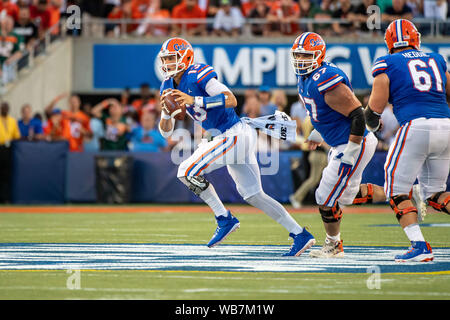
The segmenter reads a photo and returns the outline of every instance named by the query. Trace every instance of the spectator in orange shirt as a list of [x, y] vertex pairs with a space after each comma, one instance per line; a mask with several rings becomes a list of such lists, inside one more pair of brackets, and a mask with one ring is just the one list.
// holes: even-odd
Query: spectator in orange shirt
[[69, 141], [70, 137], [70, 125], [69, 121], [63, 118], [62, 114], [60, 109], [53, 109], [47, 124], [44, 128], [44, 134], [47, 141], [59, 141], [64, 140]]
[[140, 98], [136, 99], [132, 102], [132, 105], [137, 113], [139, 114], [139, 118], [141, 117], [142, 113], [144, 110], [153, 112], [156, 111], [156, 101], [151, 91], [148, 83], [143, 83], [140, 88]]
[[9, 0], [0, 0], [0, 12], [3, 12], [1, 11], [6, 10], [7, 15], [11, 16], [14, 20], [15, 21], [17, 21], [18, 17], [18, 13], [19, 9], [17, 5]]
[[[182, 0], [182, 2], [173, 8], [172, 14], [172, 18], [177, 19], [206, 19], [206, 13], [198, 5], [197, 0]], [[186, 24], [174, 24], [172, 31], [173, 36], [177, 36], [181, 34], [181, 32], [185, 30], [188, 36], [197, 35], [207, 36], [205, 23], [188, 23]]]
[[[69, 110], [65, 110], [61, 112], [64, 119], [69, 121], [70, 125], [70, 136], [69, 141], [70, 147], [70, 151], [75, 152], [83, 152], [83, 144], [84, 140], [90, 138], [92, 134], [90, 127], [90, 119], [81, 109], [81, 102], [80, 98], [76, 95], [72, 95], [69, 99]], [[67, 96], [67, 94], [63, 94], [58, 96], [47, 106], [46, 111], [47, 114], [51, 112], [58, 101], [59, 101]]]
[[[161, 9], [161, 0], [152, 0], [151, 4], [148, 9], [145, 13], [146, 20], [155, 21], [159, 20], [160, 21], [170, 19], [170, 12], [165, 9]], [[169, 24], [162, 24], [160, 25], [143, 22], [137, 30], [137, 34], [140, 35], [144, 34], [148, 35], [161, 36], [167, 36], [169, 33]]]
[[248, 0], [247, 2], [243, 2], [241, 5], [241, 10], [244, 17], [247, 17], [250, 13], [256, 6], [256, 0]]
[[132, 11], [135, 17], [144, 18], [148, 10], [153, 3], [153, 0], [132, 0], [132, 5], [131, 3], [132, 9]]
[[[60, 18], [60, 11], [62, 3], [62, 0], [48, 0], [48, 6], [47, 8], [50, 14], [50, 20], [49, 24], [50, 29], [52, 27], [59, 22]], [[58, 34], [59, 32], [59, 27], [55, 27], [52, 32], [52, 34]]]
[[[143, 18], [139, 11], [133, 11], [132, 0], [122, 0], [121, 4], [113, 9], [108, 15], [108, 19], [112, 20], [129, 19], [138, 19]], [[114, 35], [114, 30], [118, 25], [121, 28], [120, 33], [130, 33], [136, 30], [139, 24], [130, 23], [125, 25], [125, 27], [122, 31], [122, 26], [118, 24], [111, 24], [106, 26], [106, 35], [110, 36]]]
[[271, 33], [274, 35], [293, 35], [298, 33], [299, 29], [299, 22], [300, 10], [298, 4], [291, 0], [281, 0], [275, 2], [272, 6], [269, 14], [268, 19], [271, 24]]

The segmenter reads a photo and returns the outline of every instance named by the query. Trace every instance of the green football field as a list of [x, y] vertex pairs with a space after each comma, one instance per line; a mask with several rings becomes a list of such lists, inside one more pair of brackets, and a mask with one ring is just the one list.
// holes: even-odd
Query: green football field
[[[341, 235], [346, 256], [340, 259], [311, 259], [307, 252], [299, 257], [284, 258], [280, 255], [289, 249], [291, 242], [285, 229], [262, 213], [247, 206], [229, 206], [241, 223], [240, 229], [230, 235], [222, 245], [211, 249], [205, 246], [215, 230], [215, 219], [205, 206], [160, 206], [156, 205], [116, 206], [81, 205], [53, 207], [27, 206], [0, 206], [0, 299], [233, 299], [237, 300], [266, 299], [450, 299], [450, 216], [430, 211], [422, 225], [422, 232], [433, 248], [435, 261], [427, 263], [394, 263], [393, 255], [405, 252], [409, 244], [394, 215], [387, 206], [345, 208]], [[315, 207], [298, 210], [288, 209], [300, 224], [307, 227], [317, 240], [316, 248], [322, 245], [324, 238], [323, 225]]]

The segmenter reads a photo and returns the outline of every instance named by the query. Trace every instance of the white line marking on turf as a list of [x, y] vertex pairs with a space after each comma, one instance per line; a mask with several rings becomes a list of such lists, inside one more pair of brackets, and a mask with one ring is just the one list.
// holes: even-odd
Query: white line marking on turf
[[290, 248], [283, 246], [222, 245], [215, 248], [209, 248], [203, 245], [147, 244], [91, 244], [87, 243], [69, 244], [48, 243], [8, 244], [2, 243], [0, 247], [0, 270], [60, 270], [65, 269], [80, 270], [147, 270], [188, 271], [211, 271], [258, 272], [310, 272], [347, 273], [366, 273], [367, 268], [374, 265], [379, 266], [383, 273], [402, 272], [427, 272], [446, 271], [450, 270], [450, 248], [434, 248], [435, 261], [428, 263], [396, 263], [393, 258], [397, 254], [404, 253], [407, 248], [395, 247], [344, 247], [346, 254], [345, 258], [335, 259], [313, 259], [308, 256], [308, 251], [299, 257], [280, 257]]

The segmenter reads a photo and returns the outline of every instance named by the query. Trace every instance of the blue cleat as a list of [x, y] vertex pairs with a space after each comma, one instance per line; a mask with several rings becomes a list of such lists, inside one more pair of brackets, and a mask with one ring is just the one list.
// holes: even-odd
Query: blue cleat
[[238, 219], [232, 215], [230, 211], [228, 211], [228, 215], [227, 217], [223, 216], [216, 217], [217, 222], [218, 226], [213, 236], [207, 245], [207, 246], [211, 248], [218, 245], [231, 233], [240, 227], [240, 224]]
[[296, 235], [295, 235], [291, 233], [288, 235], [293, 238], [294, 241], [291, 247], [289, 252], [288, 252], [282, 255], [284, 256], [299, 256], [308, 249], [314, 245], [316, 241], [315, 240], [313, 236], [304, 227], [302, 232]]
[[404, 254], [395, 256], [395, 262], [407, 262], [411, 261], [416, 262], [428, 262], [434, 259], [431, 246], [427, 242], [423, 241], [411, 241], [411, 246], [408, 251]]

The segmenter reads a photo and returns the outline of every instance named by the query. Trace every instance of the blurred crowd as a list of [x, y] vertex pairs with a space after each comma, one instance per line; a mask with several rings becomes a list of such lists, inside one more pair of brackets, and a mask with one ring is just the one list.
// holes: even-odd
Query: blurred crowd
[[130, 91], [126, 88], [122, 93], [120, 99], [108, 98], [93, 106], [89, 103], [83, 103], [78, 95], [64, 93], [57, 96], [51, 101], [42, 114], [33, 112], [31, 104], [26, 104], [21, 107], [21, 119], [14, 119], [9, 114], [10, 105], [6, 102], [1, 103], [0, 140], [0, 146], [9, 146], [12, 140], [41, 141], [67, 141], [71, 152], [95, 151], [110, 151], [114, 150], [127, 151], [168, 151], [173, 144], [162, 137], [157, 128], [160, 114], [159, 97], [156, 97], [147, 84], [142, 84], [139, 96], [130, 102]]
[[[111, 20], [125, 19], [140, 20], [145, 22], [128, 24], [125, 30], [117, 24], [112, 23], [108, 25], [105, 31], [107, 35], [116, 35], [125, 32], [130, 34], [154, 36], [170, 36], [179, 35], [181, 31], [188, 36], [197, 35], [204, 36], [208, 35], [235, 36], [243, 33], [246, 19], [258, 19], [263, 22], [250, 23], [250, 32], [255, 36], [269, 36], [294, 35], [306, 31], [312, 31], [319, 32], [326, 36], [374, 34], [382, 33], [390, 22], [399, 18], [411, 19], [416, 18], [427, 18], [439, 20], [445, 20], [448, 16], [448, 0], [163, 0], [90, 0], [88, 1], [74, 1], [82, 7], [84, 12], [88, 12], [91, 16], [107, 18]], [[367, 12], [370, 5], [378, 5], [380, 9], [381, 21], [381, 28], [372, 33], [366, 22], [373, 11]], [[317, 19], [348, 19], [345, 23], [328, 23], [314, 24], [302, 22], [304, 18]], [[196, 19], [189, 23], [157, 24], [169, 18], [180, 19]], [[418, 23], [421, 31], [425, 34], [431, 31], [430, 25]], [[214, 23], [200, 23], [205, 18], [211, 18]], [[442, 25], [440, 32], [444, 33], [448, 32], [448, 26]], [[149, 23], [144, 21], [154, 21]]]
[[[91, 17], [104, 18], [108, 20], [100, 29], [100, 36], [116, 36], [125, 34], [148, 37], [159, 36], [163, 37], [174, 36], [214, 36], [229, 37], [238, 36], [246, 32], [255, 36], [295, 36], [304, 31], [315, 31], [324, 36], [336, 36], [355, 37], [380, 35], [391, 21], [400, 18], [410, 19], [417, 18], [428, 18], [438, 22], [446, 19], [450, 13], [448, 7], [450, 0], [163, 0], [0, 0], [0, 80], [5, 73], [4, 83], [8, 82], [7, 73], [2, 67], [11, 65], [19, 60], [32, 48], [37, 51], [36, 44], [49, 32], [56, 37], [60, 35], [59, 22], [62, 17], [68, 18], [74, 11], [67, 12], [68, 7], [75, 5], [79, 7], [82, 17]], [[450, 34], [450, 23], [441, 23], [434, 27], [428, 23], [416, 23], [423, 36], [436, 31], [442, 34]], [[368, 16], [373, 12], [367, 9], [374, 4], [379, 6], [381, 19], [379, 28], [373, 30], [368, 22], [377, 22]], [[87, 33], [92, 33], [99, 28], [81, 25], [80, 29], [67, 29], [68, 35], [81, 35], [85, 27]], [[346, 22], [316, 23], [305, 22], [305, 18], [318, 20], [323, 19], [346, 19]], [[172, 23], [171, 19], [184, 19], [184, 23]], [[131, 20], [130, 24], [122, 24], [121, 19]]]
[[[262, 21], [249, 24], [250, 32], [255, 36], [268, 36], [295, 35], [304, 31], [312, 31], [319, 32], [326, 36], [373, 34], [366, 22], [372, 12], [368, 13], [369, 6], [376, 5], [380, 8], [382, 28], [374, 33], [382, 32], [390, 21], [400, 18], [410, 19], [417, 18], [428, 18], [438, 20], [446, 20], [449, 14], [448, 7], [450, 0], [163, 0], [0, 0], [0, 12], [12, 19], [12, 27], [2, 25], [2, 37], [11, 34], [19, 39], [18, 43], [25, 45], [31, 40], [37, 38], [57, 23], [61, 16], [69, 16], [66, 9], [72, 5], [78, 5], [84, 15], [112, 20], [104, 29], [105, 35], [115, 35], [125, 33], [143, 36], [173, 36], [182, 33], [189, 36], [196, 35], [204, 36], [208, 35], [235, 36], [242, 34], [246, 19], [258, 19]], [[314, 24], [302, 22], [304, 18], [319, 19], [348, 19], [347, 23], [326, 23]], [[195, 19], [188, 23], [167, 23], [169, 18], [178, 19]], [[136, 23], [128, 23], [124, 29], [117, 21], [121, 19], [136, 20]], [[419, 25], [424, 33], [430, 32], [430, 25]], [[214, 23], [201, 22], [209, 17]], [[448, 28], [443, 24], [441, 32], [447, 32]]]
[[[0, 0], [0, 67], [5, 64], [10, 65], [20, 59], [25, 51], [35, 47], [37, 40], [42, 39], [47, 31], [51, 29], [51, 34], [55, 34], [59, 33], [58, 24], [62, 13], [64, 0]], [[0, 68], [0, 76], [3, 70]]]
[[[180, 148], [194, 148], [194, 125], [190, 117], [186, 116], [185, 121], [176, 121], [176, 128], [185, 128], [191, 141], [175, 141], [163, 138], [158, 129], [159, 118], [161, 113], [159, 93], [152, 89], [145, 83], [140, 86], [139, 94], [132, 99], [129, 89], [124, 89], [119, 98], [108, 98], [94, 105], [88, 102], [84, 103], [78, 95], [64, 93], [55, 97], [46, 107], [43, 114], [33, 113], [32, 104], [21, 105], [21, 117], [17, 120], [9, 115], [10, 105], [6, 102], [1, 103], [0, 126], [0, 146], [8, 147], [13, 140], [39, 141], [68, 141], [70, 152], [92, 152], [117, 150], [124, 151], [149, 152], [168, 151], [175, 147]], [[242, 98], [243, 103], [236, 110], [240, 117], [247, 117], [254, 118], [272, 114], [277, 110], [284, 112], [297, 122], [297, 141], [293, 143], [283, 141], [278, 147], [282, 150], [300, 149], [307, 151], [304, 140], [313, 128], [306, 110], [300, 100], [290, 104], [287, 96], [284, 90], [272, 89], [264, 85], [258, 88], [246, 90]], [[392, 112], [392, 108], [387, 108], [381, 117], [384, 124], [382, 130], [377, 133], [379, 140], [379, 150], [387, 150], [399, 126]], [[257, 147], [258, 151], [263, 152], [269, 150], [273, 141], [260, 132]], [[367, 104], [368, 97], [363, 97], [363, 105]]]

